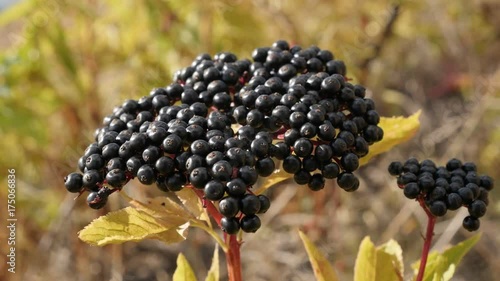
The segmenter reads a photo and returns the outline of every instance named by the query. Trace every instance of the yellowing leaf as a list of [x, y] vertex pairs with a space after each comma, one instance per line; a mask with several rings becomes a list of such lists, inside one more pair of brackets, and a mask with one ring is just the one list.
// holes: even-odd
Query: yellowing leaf
[[187, 228], [183, 229], [171, 229], [161, 233], [149, 236], [148, 239], [153, 239], [161, 241], [167, 244], [177, 243], [183, 241], [187, 238]]
[[402, 250], [399, 244], [395, 240], [391, 240], [386, 243], [376, 248], [376, 276], [375, 280], [380, 281], [398, 281], [403, 280], [404, 276], [404, 265], [402, 255]]
[[174, 273], [173, 277], [173, 281], [196, 281], [196, 277], [190, 265], [185, 257], [181, 252], [178, 256], [177, 261], [177, 267]]
[[208, 274], [205, 280], [206, 281], [219, 281], [219, 249], [218, 244], [216, 244], [212, 261], [211, 266], [208, 272]]
[[375, 281], [376, 275], [377, 254], [375, 247], [373, 243], [369, 237], [365, 237], [361, 243], [356, 260], [354, 271], [354, 281]]
[[436, 270], [433, 276], [432, 281], [450, 281], [453, 276], [455, 272], [455, 266], [454, 264], [448, 265], [447, 262], [447, 258], [443, 256], [438, 256], [436, 264], [437, 264]]
[[317, 281], [337, 281], [339, 280], [333, 268], [325, 257], [302, 231], [299, 231], [299, 235], [305, 247]]
[[130, 201], [129, 204], [137, 209], [142, 211], [156, 218], [166, 220], [175, 220], [180, 219], [184, 222], [190, 219], [195, 218], [195, 216], [177, 202], [175, 202], [172, 198], [166, 197], [154, 197], [156, 198], [150, 199], [145, 203], [139, 201], [133, 200]]
[[401, 116], [389, 118], [385, 117], [381, 117], [378, 125], [382, 128], [384, 132], [384, 136], [383, 140], [374, 144], [370, 146], [368, 155], [365, 156], [360, 159], [360, 165], [364, 165], [372, 158], [377, 155], [387, 151], [397, 145], [407, 141], [413, 137], [416, 133], [420, 127], [419, 117], [421, 113], [420, 110], [412, 115], [406, 118]]
[[[434, 252], [429, 254], [428, 259], [426, 266], [423, 280], [428, 281], [441, 280], [451, 280], [456, 268], [465, 254], [471, 250], [474, 245], [478, 242], [481, 236], [479, 233], [462, 242], [446, 250], [441, 254]], [[412, 267], [414, 270], [415, 275], [414, 280], [415, 280], [420, 265], [420, 261], [418, 261], [414, 263], [413, 262]]]
[[200, 217], [204, 211], [204, 209], [201, 202], [199, 198], [193, 190], [189, 188], [185, 188], [180, 191], [175, 193], [178, 198], [179, 198], [181, 202], [183, 207], [189, 211], [194, 217], [199, 218], [201, 218]]
[[116, 244], [131, 241], [139, 241], [145, 239], [158, 239], [168, 243], [181, 241], [186, 238], [179, 233], [177, 228], [187, 221], [171, 220], [173, 221], [163, 220], [159, 221], [147, 213], [127, 206], [126, 208], [113, 212], [107, 214], [96, 219], [79, 232], [79, 238], [85, 242], [93, 245], [102, 246], [109, 244]]
[[253, 192], [256, 194], [262, 194], [264, 191], [278, 183], [282, 182], [288, 179], [292, 178], [292, 175], [287, 173], [282, 169], [278, 169], [280, 170], [276, 170], [273, 174], [266, 178], [260, 179], [259, 180], [256, 185], [258, 188]]

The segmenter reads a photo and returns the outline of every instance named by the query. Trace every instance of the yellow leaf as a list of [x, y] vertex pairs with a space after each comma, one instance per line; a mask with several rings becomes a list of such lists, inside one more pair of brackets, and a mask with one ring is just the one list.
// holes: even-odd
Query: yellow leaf
[[208, 274], [205, 280], [206, 281], [219, 281], [219, 249], [218, 244], [216, 244], [214, 252], [211, 266], [208, 272]]
[[185, 208], [177, 202], [175, 202], [172, 198], [166, 197], [154, 197], [156, 198], [150, 199], [145, 203], [136, 200], [132, 200], [128, 203], [132, 206], [142, 211], [147, 213], [155, 218], [162, 219], [174, 217], [178, 217], [186, 221], [192, 218], [196, 217], [192, 214]]
[[176, 243], [184, 241], [187, 237], [187, 226], [186, 228], [180, 229], [173, 229], [153, 235], [149, 235], [148, 239], [153, 239], [161, 241], [167, 244], [169, 244]]
[[375, 281], [376, 275], [376, 271], [377, 255], [375, 247], [373, 243], [368, 236], [363, 239], [360, 245], [359, 251], [356, 259], [354, 271], [354, 281]]
[[253, 192], [256, 194], [262, 194], [264, 191], [273, 186], [288, 179], [292, 178], [293, 175], [287, 173], [282, 169], [278, 169], [272, 174], [266, 178], [259, 178], [259, 179], [256, 185], [258, 188]]
[[178, 198], [179, 198], [181, 202], [183, 207], [188, 211], [196, 218], [200, 218], [200, 217], [204, 211], [201, 201], [194, 191], [189, 188], [185, 188], [180, 191], [175, 193]]
[[305, 247], [317, 281], [337, 281], [339, 280], [333, 268], [325, 257], [302, 231], [299, 231], [299, 235]]
[[384, 137], [381, 141], [374, 144], [369, 147], [369, 153], [365, 156], [360, 159], [360, 165], [364, 165], [372, 158], [377, 155], [389, 150], [395, 146], [407, 141], [413, 137], [416, 133], [420, 127], [419, 117], [421, 113], [421, 109], [412, 115], [406, 118], [401, 116], [389, 118], [385, 117], [381, 117], [378, 126], [382, 128], [384, 132]]
[[177, 267], [174, 273], [173, 277], [173, 281], [196, 281], [196, 277], [190, 265], [185, 257], [181, 252], [178, 256], [177, 261]]
[[395, 240], [391, 240], [386, 243], [376, 248], [376, 276], [375, 280], [380, 281], [398, 281], [403, 280], [404, 276], [404, 267], [402, 255], [402, 250], [399, 244]]
[[170, 220], [164, 220], [160, 221], [147, 213], [127, 206], [126, 208], [113, 212], [107, 214], [96, 219], [79, 232], [79, 238], [85, 242], [93, 245], [102, 246], [109, 244], [116, 244], [131, 241], [139, 241], [145, 239], [158, 239], [169, 243], [182, 241], [185, 237], [178, 232], [177, 228], [188, 221]]

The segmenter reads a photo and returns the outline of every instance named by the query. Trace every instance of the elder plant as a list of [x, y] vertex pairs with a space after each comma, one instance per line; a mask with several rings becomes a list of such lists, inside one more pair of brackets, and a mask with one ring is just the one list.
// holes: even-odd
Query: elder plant
[[[78, 162], [78, 171], [64, 177], [67, 191], [86, 196], [89, 207], [96, 209], [104, 207], [110, 195], [120, 191], [131, 180], [137, 179], [143, 185], [154, 185], [167, 195], [143, 202], [137, 201], [121, 192], [129, 202], [130, 206], [98, 218], [79, 233], [81, 239], [91, 244], [102, 245], [147, 239], [155, 239], [170, 243], [185, 240], [189, 226], [206, 230], [225, 252], [229, 281], [242, 281], [240, 256], [241, 234], [257, 232], [261, 225], [259, 215], [272, 208], [271, 201], [262, 191], [274, 184], [290, 178], [298, 185], [307, 186], [312, 192], [323, 189], [327, 180], [335, 180], [338, 187], [348, 192], [356, 191], [361, 185], [355, 171], [372, 157], [412, 137], [419, 128], [418, 113], [407, 118], [385, 118], [378, 115], [374, 101], [366, 96], [365, 86], [349, 83], [344, 62], [335, 58], [332, 52], [313, 46], [303, 48], [279, 39], [269, 47], [258, 47], [251, 54], [251, 59], [238, 59], [232, 52], [222, 52], [215, 55], [201, 54], [187, 67], [176, 72], [172, 83], [165, 87], [157, 88], [138, 100], [126, 100], [103, 119], [103, 126], [95, 131], [95, 142], [89, 145]], [[418, 201], [429, 218], [426, 236], [416, 280], [443, 275], [450, 266], [455, 265], [477, 239], [458, 245], [451, 258], [443, 252], [440, 266], [425, 270], [436, 218], [463, 206], [468, 208], [470, 215], [464, 219], [464, 227], [470, 231], [479, 229], [479, 217], [484, 215], [493, 183], [491, 177], [478, 175], [474, 164], [453, 159], [443, 167], [438, 167], [430, 160], [419, 161], [413, 158], [403, 163], [394, 161], [389, 168], [390, 174], [398, 177], [398, 185], [407, 197]], [[377, 248], [366, 238], [361, 245], [355, 270], [355, 280], [378, 280], [373, 278], [380, 275], [381, 280], [402, 280], [403, 271], [399, 245], [394, 240]], [[338, 280], [334, 270], [304, 234], [300, 233], [318, 280]], [[187, 260], [180, 254], [174, 280], [196, 280]], [[387, 255], [390, 271], [383, 273], [375, 271], [383, 260], [372, 260], [373, 254]], [[218, 257], [216, 252], [207, 280], [218, 280]], [[257, 190], [254, 186], [259, 178], [269, 178], [268, 183]]]

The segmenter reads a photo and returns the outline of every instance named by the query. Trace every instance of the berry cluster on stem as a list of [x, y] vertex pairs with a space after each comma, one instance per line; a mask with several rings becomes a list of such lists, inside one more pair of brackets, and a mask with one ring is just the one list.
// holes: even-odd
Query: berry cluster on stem
[[[312, 190], [322, 190], [326, 179], [336, 179], [339, 186], [348, 192], [359, 188], [359, 179], [352, 173], [359, 167], [359, 159], [368, 153], [370, 145], [382, 139], [383, 131], [378, 125], [380, 118], [371, 99], [365, 97], [365, 87], [347, 82], [345, 64], [328, 51], [314, 46], [307, 48], [292, 46], [280, 39], [270, 47], [259, 47], [251, 53], [252, 60], [238, 58], [230, 52], [221, 52], [212, 57], [207, 54], [200, 54], [191, 65], [176, 72], [172, 83], [166, 87], [153, 89], [148, 95], [136, 100], [128, 100], [103, 119], [103, 126], [95, 131], [95, 142], [89, 145], [78, 162], [79, 172], [69, 174], [64, 180], [68, 192], [82, 193], [88, 191], [87, 202], [90, 207], [96, 209], [104, 207], [110, 194], [122, 188], [129, 181], [136, 178], [144, 185], [155, 185], [164, 192], [176, 192], [187, 186], [203, 192], [203, 199], [213, 202], [222, 216], [218, 223], [225, 233], [234, 234], [241, 230], [254, 233], [261, 225], [258, 214], [266, 212], [270, 206], [270, 200], [264, 195], [254, 195], [251, 189], [259, 177], [268, 177], [277, 169], [280, 161], [285, 172], [290, 173], [297, 184], [306, 185]], [[239, 128], [233, 130], [233, 124], [239, 124]]]
[[347, 191], [356, 191], [359, 187], [359, 179], [352, 173], [359, 168], [359, 159], [369, 153], [369, 145], [382, 140], [384, 132], [378, 125], [380, 118], [373, 101], [367, 97], [364, 86], [351, 84], [346, 77], [346, 67], [343, 61], [336, 59], [332, 52], [313, 46], [304, 48], [279, 39], [269, 47], [255, 48], [250, 59], [238, 59], [232, 52], [220, 52], [213, 57], [208, 54], [199, 54], [191, 65], [176, 72], [172, 83], [165, 87], [153, 89], [148, 95], [136, 100], [126, 100], [103, 119], [103, 126], [95, 131], [95, 140], [85, 150], [78, 162], [79, 172], [69, 174], [64, 180], [67, 191], [80, 194], [88, 191], [87, 204], [94, 209], [103, 208], [112, 193], [120, 190], [131, 180], [137, 178], [143, 185], [155, 185], [164, 192], [176, 192], [186, 188], [192, 188], [222, 230], [229, 249], [226, 253], [230, 281], [242, 280], [239, 250], [240, 244], [235, 235], [238, 231], [255, 232], [262, 226], [259, 216], [270, 208], [270, 200], [266, 195], [253, 193], [252, 188], [258, 178], [271, 176], [280, 165], [285, 172], [292, 174], [295, 182], [314, 191], [324, 188], [326, 179], [336, 179], [338, 186]]
[[489, 201], [488, 194], [493, 188], [493, 179], [487, 175], [478, 175], [476, 165], [471, 162], [463, 162], [455, 158], [451, 159], [445, 165], [439, 167], [431, 160], [427, 159], [420, 162], [415, 158], [410, 158], [403, 163], [398, 161], [390, 163], [388, 170], [391, 175], [397, 177], [397, 184], [407, 198], [416, 200], [424, 210], [428, 218], [427, 227], [421, 258], [418, 274], [416, 280], [419, 281], [423, 280], [427, 259], [432, 241], [434, 228], [437, 218], [445, 215], [449, 211], [453, 211], [463, 207], [468, 209], [469, 215], [464, 218], [462, 224], [465, 229], [469, 231], [475, 231], [479, 229], [480, 225], [479, 218], [485, 215]]

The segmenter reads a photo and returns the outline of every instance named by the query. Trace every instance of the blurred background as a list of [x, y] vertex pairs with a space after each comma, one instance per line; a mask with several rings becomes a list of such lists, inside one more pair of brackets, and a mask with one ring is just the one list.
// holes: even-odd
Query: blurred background
[[[270, 188], [269, 194], [273, 199], [271, 210], [262, 217], [263, 226], [255, 235], [245, 235], [242, 250], [244, 280], [314, 280], [306, 254], [297, 234], [297, 228], [304, 229], [335, 266], [343, 280], [351, 280], [359, 241], [368, 234], [377, 245], [394, 237], [405, 250], [406, 274], [411, 273], [409, 265], [420, 257], [426, 215], [414, 201], [406, 200], [385, 169], [390, 162], [413, 156], [432, 159], [443, 165], [451, 157], [477, 162], [481, 173], [488, 173], [500, 184], [500, 2], [496, 0], [418, 1], [245, 0], [183, 1], [151, 0], [136, 1], [96, 0], [26, 0], [22, 1], [0, 1], [0, 216], [1, 233], [0, 280], [127, 280], [131, 281], [170, 280], [177, 254], [182, 251], [195, 269], [198, 279], [203, 280], [210, 265], [214, 241], [201, 231], [192, 230], [187, 241], [169, 246], [153, 241], [93, 248], [77, 239], [77, 232], [99, 215], [125, 206], [119, 196], [113, 196], [105, 210], [95, 211], [87, 207], [82, 197], [77, 200], [63, 188], [63, 177], [76, 169], [76, 163], [104, 116], [124, 100], [148, 95], [150, 88], [169, 85], [174, 70], [189, 65], [199, 52], [233, 51], [240, 58], [249, 58], [253, 49], [283, 39], [305, 47], [313, 45], [330, 50], [348, 65], [348, 77], [367, 87], [382, 116], [409, 115], [422, 108], [421, 129], [414, 139], [374, 159], [358, 172], [362, 180], [361, 188], [354, 194], [342, 192], [332, 182], [323, 190], [314, 194], [289, 182]], [[453, 280], [500, 280], [500, 186], [492, 192], [488, 213], [481, 221], [482, 240], [466, 257]], [[6, 271], [6, 217], [7, 171], [10, 167], [17, 170], [17, 264], [15, 275]], [[434, 248], [441, 250], [470, 236], [461, 226], [466, 210], [448, 215], [437, 224]], [[161, 193], [133, 181], [124, 190], [133, 196], [155, 196]]]

